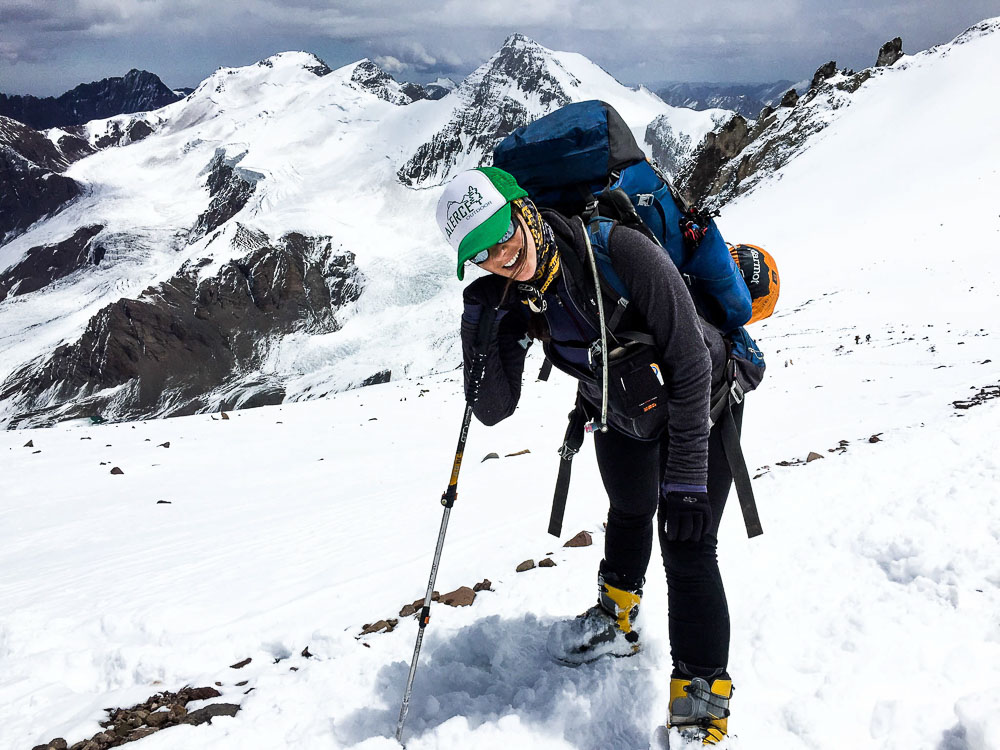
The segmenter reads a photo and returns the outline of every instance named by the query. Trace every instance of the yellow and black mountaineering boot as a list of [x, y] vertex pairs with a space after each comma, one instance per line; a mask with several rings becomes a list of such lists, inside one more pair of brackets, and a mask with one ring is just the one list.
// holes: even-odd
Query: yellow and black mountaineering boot
[[569, 664], [580, 664], [592, 661], [604, 655], [630, 656], [639, 651], [639, 633], [635, 628], [642, 592], [641, 588], [632, 590], [619, 588], [611, 585], [599, 573], [598, 580], [598, 603], [574, 619], [557, 622], [550, 628], [547, 646], [550, 655], [558, 661]]
[[701, 739], [703, 745], [715, 745], [727, 736], [730, 698], [732, 694], [732, 681], [728, 678], [715, 678], [710, 681], [700, 677], [694, 677], [690, 679], [671, 678], [668, 728], [676, 727], [686, 739]]

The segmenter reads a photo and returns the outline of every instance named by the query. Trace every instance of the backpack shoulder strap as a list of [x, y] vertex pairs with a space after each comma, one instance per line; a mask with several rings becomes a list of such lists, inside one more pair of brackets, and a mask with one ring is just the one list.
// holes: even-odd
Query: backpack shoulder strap
[[628, 290], [614, 268], [611, 259], [609, 251], [611, 234], [614, 228], [618, 225], [617, 221], [605, 217], [595, 216], [587, 225], [588, 236], [590, 240], [601, 281], [601, 287], [605, 294], [615, 301], [615, 307], [607, 321], [606, 325], [613, 337], [617, 337], [617, 328], [629, 303]]

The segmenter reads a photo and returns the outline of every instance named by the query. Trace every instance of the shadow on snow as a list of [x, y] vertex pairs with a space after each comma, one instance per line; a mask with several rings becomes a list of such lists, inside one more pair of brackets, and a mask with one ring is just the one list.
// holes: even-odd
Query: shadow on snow
[[[424, 642], [416, 675], [404, 731], [406, 740], [431, 732], [453, 717], [464, 716], [472, 729], [509, 715], [517, 715], [523, 725], [539, 725], [547, 735], [561, 733], [567, 742], [578, 748], [648, 747], [651, 726], [656, 723], [650, 704], [654, 691], [654, 670], [646, 662], [644, 653], [629, 659], [604, 658], [582, 667], [569, 667], [554, 662], [546, 652], [545, 643], [548, 627], [531, 614], [514, 620], [491, 616], [455, 632]], [[410, 664], [396, 661], [380, 669], [374, 691], [388, 709], [364, 708], [336, 722], [335, 732], [344, 743], [354, 744], [375, 736], [393, 737]]]

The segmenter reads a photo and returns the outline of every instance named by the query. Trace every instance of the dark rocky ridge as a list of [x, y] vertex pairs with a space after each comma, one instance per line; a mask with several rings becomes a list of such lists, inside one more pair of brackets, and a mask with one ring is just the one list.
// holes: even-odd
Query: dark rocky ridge
[[455, 89], [453, 88], [449, 88], [435, 83], [431, 83], [424, 86], [423, 88], [426, 94], [426, 98], [430, 100], [438, 100], [445, 97]]
[[0, 246], [36, 221], [55, 212], [81, 193], [81, 188], [75, 181], [61, 174], [72, 162], [95, 151], [82, 139], [69, 135], [61, 136], [58, 146], [41, 133], [17, 121], [0, 116]]
[[403, 106], [417, 99], [425, 98], [426, 96], [421, 87], [411, 84], [402, 86], [388, 73], [371, 60], [365, 59], [356, 66], [351, 76], [351, 81], [361, 88], [390, 103]]
[[[707, 134], [696, 152], [694, 157], [681, 175], [681, 191], [688, 202], [699, 205], [716, 189], [724, 165], [742, 151], [748, 145], [750, 130], [746, 119], [737, 114], [719, 129]], [[742, 176], [737, 167], [738, 179]]]
[[416, 101], [425, 99], [433, 101], [438, 100], [449, 94], [453, 90], [436, 84], [423, 85], [411, 82], [400, 83], [401, 91], [412, 101]]
[[[874, 74], [874, 67], [856, 73], [848, 70], [838, 71], [834, 60], [819, 67], [814, 74], [809, 90], [800, 97], [789, 92], [782, 98], [782, 107], [777, 110], [766, 107], [752, 126], [741, 115], [736, 115], [723, 126], [707, 136], [678, 176], [678, 185], [686, 200], [716, 210], [726, 202], [750, 189], [764, 176], [775, 172], [795, 156], [807, 140], [829, 124], [829, 118], [812, 116], [816, 107], [834, 110], [851, 104], [850, 95]], [[878, 59], [885, 61], [902, 48], [898, 38], [882, 46]]]
[[0, 302], [10, 296], [25, 294], [36, 291], [56, 280], [64, 277], [89, 264], [98, 265], [104, 257], [104, 251], [99, 244], [93, 244], [92, 240], [103, 229], [103, 225], [93, 225], [80, 228], [70, 237], [53, 245], [36, 246], [29, 249], [22, 260], [0, 273]]
[[496, 144], [516, 128], [527, 124], [530, 115], [524, 104], [505, 93], [512, 86], [526, 98], [534, 98], [548, 111], [568, 103], [571, 97], [545, 68], [557, 63], [548, 57], [545, 49], [520, 34], [513, 34], [489, 62], [466, 80], [455, 92], [462, 103], [446, 126], [420, 147], [396, 174], [400, 183], [412, 187], [444, 182], [462, 157], [475, 155], [480, 163], [489, 163]]
[[91, 120], [153, 110], [184, 98], [170, 89], [153, 73], [132, 69], [124, 77], [111, 77], [95, 82], [80, 85], [58, 97], [8, 96], [0, 93], [0, 114], [15, 119], [36, 129], [80, 125]]
[[876, 67], [887, 67], [892, 65], [896, 62], [903, 56], [902, 47], [902, 41], [900, 37], [896, 37], [882, 45], [880, 49], [875, 63]]
[[140, 141], [152, 134], [155, 130], [142, 116], [125, 121], [118, 119], [110, 120], [107, 124], [105, 132], [95, 138], [94, 145], [99, 149], [103, 149], [116, 146], [121, 146]]
[[799, 95], [796, 89], [789, 89], [783, 96], [780, 102], [780, 107], [794, 107], [798, 101]]
[[400, 85], [402, 92], [408, 97], [410, 101], [416, 101], [430, 98], [426, 89], [422, 86], [418, 84], [410, 82], [401, 83]]
[[679, 153], [689, 152], [691, 148], [691, 137], [685, 134], [676, 135], [670, 123], [667, 115], [659, 115], [647, 127], [644, 139], [650, 146], [652, 157], [662, 169], [671, 174], [675, 173], [680, 166]]
[[215, 277], [198, 280], [198, 264], [185, 265], [170, 281], [147, 289], [136, 299], [121, 299], [97, 312], [78, 341], [60, 346], [47, 358], [29, 363], [0, 386], [0, 401], [9, 399], [18, 411], [10, 425], [43, 425], [62, 419], [98, 414], [117, 419], [190, 414], [209, 408], [249, 407], [282, 402], [285, 390], [278, 384], [268, 384], [252, 376], [264, 359], [269, 339], [303, 329], [318, 332], [337, 331], [336, 310], [360, 296], [363, 282], [350, 252], [335, 252], [330, 238], [314, 238], [291, 232], [273, 243], [266, 235], [237, 226], [237, 244], [255, 248], [241, 258], [224, 265]]
[[215, 230], [238, 213], [246, 204], [256, 189], [256, 180], [247, 178], [251, 173], [238, 171], [236, 165], [243, 158], [243, 154], [233, 159], [227, 159], [223, 150], [218, 150], [208, 167], [209, 173], [206, 183], [211, 197], [210, 205], [198, 218], [192, 232], [192, 240], [200, 238]]

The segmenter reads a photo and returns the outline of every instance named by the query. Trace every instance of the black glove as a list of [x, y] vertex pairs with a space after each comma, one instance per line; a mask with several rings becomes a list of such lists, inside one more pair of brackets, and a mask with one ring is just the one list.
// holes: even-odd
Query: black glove
[[703, 487], [696, 490], [679, 489], [677, 485], [667, 485], [661, 489], [665, 520], [664, 529], [667, 541], [699, 542], [712, 526], [713, 516], [707, 493]]
[[[477, 279], [465, 287], [463, 294], [464, 306], [463, 323], [468, 323], [474, 326], [478, 324], [483, 308], [497, 308], [504, 299], [504, 294], [507, 284], [507, 279], [493, 275]], [[497, 323], [506, 311], [505, 309], [499, 309], [497, 316]]]

